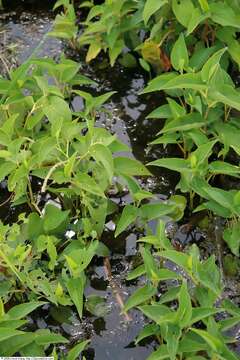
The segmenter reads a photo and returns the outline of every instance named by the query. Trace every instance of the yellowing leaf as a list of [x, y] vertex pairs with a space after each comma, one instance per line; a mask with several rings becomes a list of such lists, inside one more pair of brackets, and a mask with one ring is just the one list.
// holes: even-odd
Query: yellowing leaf
[[100, 52], [102, 48], [101, 49], [101, 44], [97, 42], [92, 42], [94, 43], [91, 43], [88, 49], [87, 55], [86, 58], [86, 62], [90, 62], [91, 60], [95, 59]]
[[162, 67], [162, 64], [160, 56], [161, 56], [161, 52], [160, 48], [158, 44], [150, 40], [146, 40], [148, 41], [145, 41], [142, 47], [141, 51], [143, 59], [148, 63], [154, 66], [156, 66], [160, 68]]

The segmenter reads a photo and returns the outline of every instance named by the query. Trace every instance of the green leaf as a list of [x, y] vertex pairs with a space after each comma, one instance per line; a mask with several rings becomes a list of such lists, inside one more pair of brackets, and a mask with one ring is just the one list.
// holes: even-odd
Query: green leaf
[[32, 302], [16, 305], [8, 311], [7, 315], [12, 319], [16, 320], [21, 319], [28, 315], [29, 314], [37, 308], [42, 305], [46, 304], [46, 302], [36, 301], [32, 301]]
[[173, 133], [168, 133], [163, 135], [162, 135], [150, 143], [150, 145], [165, 144], [163, 145], [176, 144], [178, 143], [179, 136], [180, 138], [179, 134]]
[[158, 269], [158, 270], [155, 275], [156, 280], [160, 281], [164, 281], [174, 279], [181, 279], [181, 276], [176, 273], [176, 272], [166, 269]]
[[180, 327], [175, 325], [169, 324], [168, 328], [167, 329], [166, 340], [167, 338], [167, 346], [170, 357], [171, 360], [176, 360], [176, 356], [178, 352], [179, 342], [179, 340], [181, 336], [181, 331]]
[[63, 211], [56, 207], [56, 206], [49, 204], [46, 207], [44, 217], [43, 225], [44, 229], [46, 232], [50, 232], [56, 229], [63, 223], [67, 220], [69, 213], [69, 211]]
[[147, 337], [155, 335], [159, 332], [159, 326], [154, 324], [148, 324], [150, 325], [146, 325], [141, 331], [137, 337], [135, 341], [136, 344], [140, 343], [139, 342]]
[[201, 78], [200, 73], [185, 73], [187, 74], [183, 74], [179, 75], [165, 84], [166, 85], [162, 87], [162, 90], [181, 89], [190, 89], [202, 91], [206, 90], [206, 85], [202, 82]]
[[76, 345], [68, 352], [66, 360], [75, 360], [79, 357], [81, 353], [86, 347], [90, 342], [90, 340], [86, 340], [81, 342]]
[[166, 0], [157, 0], [159, 1], [151, 0], [147, 0], [144, 7], [143, 14], [143, 19], [146, 26], [151, 16], [156, 12], [164, 5], [168, 3], [168, 1]]
[[[113, 96], [116, 92], [117, 91], [110, 91], [112, 92], [108, 92], [97, 97], [93, 97], [89, 106], [92, 109], [98, 109]], [[75, 92], [77, 92], [76, 90]]]
[[223, 238], [228, 245], [233, 254], [239, 257], [240, 243], [240, 223], [238, 222], [236, 223], [235, 223], [230, 227], [224, 230], [223, 237]]
[[0, 181], [4, 180], [5, 177], [12, 173], [15, 168], [16, 168], [16, 164], [13, 163], [9, 161], [6, 161], [0, 164]]
[[189, 60], [188, 51], [186, 46], [185, 39], [183, 33], [181, 33], [179, 37], [175, 43], [172, 49], [171, 54], [171, 62], [174, 69], [181, 72], [188, 67]]
[[180, 172], [180, 173], [184, 171], [191, 171], [190, 164], [188, 161], [180, 158], [164, 158], [162, 159], [156, 160], [152, 162], [148, 163], [148, 165], [155, 166], [163, 167], [174, 171]]
[[182, 328], [189, 326], [192, 316], [192, 309], [191, 298], [188, 291], [187, 282], [183, 281], [180, 291], [178, 294], [179, 305], [176, 316], [176, 321], [178, 325]]
[[214, 351], [218, 353], [219, 351], [221, 354], [222, 350], [222, 341], [216, 337], [212, 335], [206, 331], [204, 330], [196, 329], [192, 328], [191, 331], [195, 332], [197, 334], [202, 338], [205, 340], [205, 341], [213, 350]]
[[151, 192], [143, 190], [136, 192], [133, 194], [134, 200], [135, 200], [140, 203], [143, 200], [147, 199], [154, 198], [154, 196]]
[[167, 123], [160, 132], [161, 133], [165, 133], [181, 131], [186, 131], [194, 129], [199, 128], [205, 125], [206, 123], [202, 117], [201, 114], [197, 113], [192, 113], [187, 115], [186, 115], [173, 120], [168, 122]]
[[158, 360], [169, 359], [169, 353], [166, 345], [161, 345], [158, 349], [151, 354], [146, 360]]
[[63, 122], [66, 121], [70, 122], [72, 118], [71, 110], [70, 109], [68, 105], [64, 100], [59, 97], [56, 96], [52, 96], [49, 101], [49, 105], [43, 108], [44, 113], [48, 118], [52, 126], [51, 129], [52, 135], [58, 137], [60, 134]]
[[240, 132], [236, 127], [231, 125], [227, 123], [220, 122], [215, 124], [216, 129], [220, 140], [224, 145], [225, 149], [223, 154], [226, 155], [229, 150], [229, 147], [232, 147], [235, 152], [239, 155], [240, 155], [240, 151], [239, 140]]
[[181, 287], [179, 286], [175, 287], [171, 287], [167, 292], [162, 295], [161, 295], [159, 303], [162, 304], [173, 301], [174, 300], [178, 297], [178, 293], [179, 293]]
[[229, 85], [223, 84], [225, 85], [219, 85], [216, 89], [216, 87], [210, 89], [210, 91], [209, 95], [212, 99], [214, 102], [218, 102], [223, 103], [227, 105], [240, 111], [240, 93], [230, 85]]
[[193, 12], [194, 10], [194, 6], [191, 0], [173, 0], [172, 3], [172, 9], [174, 13], [175, 16], [180, 23], [187, 28]]
[[47, 252], [50, 259], [48, 266], [50, 270], [54, 270], [56, 264], [57, 258], [57, 251], [55, 246], [53, 240], [54, 237], [48, 236], [47, 239]]
[[219, 321], [218, 324], [220, 328], [221, 331], [226, 331], [239, 324], [240, 322], [240, 316], [235, 316], [230, 318], [224, 319]]
[[2, 319], [5, 313], [4, 306], [4, 304], [0, 296], [0, 319]]
[[212, 20], [218, 24], [219, 24], [224, 27], [228, 26], [235, 27], [239, 29], [240, 28], [239, 19], [239, 14], [234, 12], [234, 10], [227, 4], [223, 2], [219, 1], [218, 2], [210, 4], [211, 18]]
[[68, 343], [68, 340], [61, 335], [53, 333], [52, 333], [47, 329], [41, 329], [35, 332], [35, 342], [39, 345], [47, 345], [61, 343]]
[[114, 66], [115, 62], [117, 58], [121, 53], [123, 50], [125, 46], [123, 39], [120, 39], [115, 42], [114, 47], [110, 47], [109, 49], [110, 65], [113, 66]]
[[209, 11], [210, 8], [209, 7], [208, 0], [198, 0], [198, 1], [200, 5], [202, 10], [206, 12]]
[[28, 218], [28, 222], [27, 231], [29, 238], [30, 239], [34, 239], [40, 236], [43, 232], [43, 221], [38, 214], [34, 213], [31, 213]]
[[210, 79], [216, 71], [218, 65], [224, 53], [226, 52], [227, 48], [223, 48], [218, 51], [211, 56], [204, 65], [201, 71], [201, 77], [204, 82], [209, 82]]
[[105, 195], [102, 189], [96, 182], [93, 177], [89, 176], [88, 174], [82, 173], [78, 172], [80, 173], [77, 173], [73, 180], [73, 184], [75, 185], [77, 191], [77, 189], [79, 189], [81, 194], [81, 191], [85, 191], [103, 198], [105, 198]]
[[4, 328], [0, 328], [0, 342], [1, 342], [17, 335], [24, 334], [22, 331], [16, 330], [12, 328], [2, 327]]
[[149, 221], [156, 219], [171, 213], [175, 209], [175, 205], [171, 204], [159, 203], [151, 203], [149, 204], [145, 204], [141, 206], [140, 211], [141, 216], [145, 219]]
[[149, 73], [151, 72], [151, 68], [147, 61], [142, 58], [141, 59], [140, 57], [139, 62], [141, 66], [145, 71]]
[[[208, 349], [208, 345], [198, 336], [195, 334], [191, 332], [187, 332], [180, 341], [179, 346], [179, 351], [183, 353], [191, 353], [196, 352], [203, 351]], [[195, 357], [188, 357], [185, 359], [190, 360], [195, 360]], [[199, 360], [203, 360], [207, 359], [205, 357], [202, 359], [200, 358]]]
[[209, 289], [213, 292], [218, 296], [221, 294], [222, 289], [220, 271], [215, 263], [215, 258], [216, 257], [212, 256], [209, 258], [201, 263], [197, 263], [196, 270], [195, 274], [202, 285]]
[[134, 222], [138, 215], [138, 208], [132, 205], [129, 205], [125, 206], [122, 213], [118, 223], [117, 226], [115, 233], [115, 237], [116, 237], [125, 230], [128, 226]]
[[106, 171], [108, 175], [109, 181], [110, 183], [112, 180], [114, 170], [113, 161], [112, 155], [109, 149], [105, 146], [101, 144], [94, 144], [90, 149], [90, 153], [97, 162], [102, 163], [102, 164]]
[[4, 159], [8, 158], [12, 156], [11, 152], [10, 152], [6, 150], [0, 150], [0, 158], [4, 158]]
[[177, 74], [172, 72], [170, 73], [162, 74], [156, 77], [148, 83], [147, 87], [145, 88], [144, 89], [141, 94], [143, 94], [157, 91], [161, 90], [163, 86], [171, 80], [176, 78], [177, 76]]
[[203, 144], [208, 142], [208, 137], [203, 133], [199, 131], [197, 130], [199, 129], [196, 129], [189, 131], [187, 134], [193, 141], [197, 146], [203, 145]]
[[120, 175], [135, 176], [142, 176], [147, 175], [147, 176], [151, 175], [151, 174], [145, 166], [137, 160], [125, 157], [118, 157], [114, 158], [114, 164], [115, 172]]
[[223, 161], [214, 161], [209, 164], [209, 171], [214, 174], [225, 174], [231, 176], [233, 176], [239, 178], [240, 176], [240, 167], [238, 166], [233, 165]]
[[43, 346], [36, 344], [36, 342], [33, 342], [27, 345], [22, 348], [21, 349], [21, 356], [28, 357], [43, 357], [45, 356], [45, 352]]
[[74, 153], [68, 160], [68, 161], [64, 167], [64, 176], [67, 177], [71, 178], [72, 173], [74, 168], [74, 166], [76, 159], [77, 153]]
[[224, 299], [226, 300], [223, 300], [222, 304], [222, 308], [230, 314], [234, 316], [240, 316], [240, 310], [237, 304], [236, 304], [230, 300], [228, 299]]
[[143, 287], [139, 289], [130, 296], [126, 302], [124, 306], [124, 311], [127, 312], [128, 310], [141, 304], [152, 298], [157, 292], [157, 288], [154, 287], [148, 284]]
[[66, 258], [70, 269], [73, 275], [77, 274], [76, 276], [78, 277], [84, 274], [81, 274], [87, 267], [90, 263], [95, 255], [97, 255], [97, 251], [99, 247], [99, 242], [97, 241], [92, 241], [88, 247], [85, 247], [77, 250], [73, 248], [70, 252], [65, 255]]
[[147, 93], [155, 91], [165, 90], [188, 89], [203, 91], [207, 89], [207, 87], [203, 82], [201, 78], [201, 73], [189, 73], [185, 74], [177, 75], [173, 73], [169, 73], [169, 74], [160, 75], [151, 81], [150, 82], [148, 86], [144, 89], [142, 93]]
[[172, 115], [172, 113], [169, 104], [164, 104], [152, 111], [147, 117], [147, 119], [157, 118], [158, 119], [166, 119], [171, 117]]
[[193, 152], [190, 154], [189, 158], [191, 162], [193, 168], [197, 167], [204, 163], [209, 157], [212, 153], [212, 149], [215, 144], [216, 144], [217, 140], [212, 140], [214, 141], [209, 141], [206, 143], [199, 145], [197, 149]]
[[189, 323], [193, 324], [197, 322], [202, 320], [203, 319], [216, 314], [219, 312], [224, 311], [221, 309], [207, 308], [201, 307], [199, 308], [193, 308], [192, 311], [192, 315], [191, 322]]
[[177, 251], [173, 250], [166, 250], [164, 251], [158, 252], [158, 255], [168, 259], [180, 266], [188, 272], [191, 267], [191, 263], [190, 258], [187, 254], [181, 253]]
[[66, 281], [66, 286], [71, 299], [76, 307], [80, 318], [82, 318], [83, 304], [83, 297], [85, 284], [85, 280], [83, 276], [80, 276], [82, 277], [68, 279], [67, 283]]
[[[23, 348], [28, 345], [32, 343], [34, 339], [34, 333], [28, 332], [22, 332], [18, 331], [18, 335], [12, 336], [3, 341], [0, 341], [0, 351], [2, 356], [10, 356], [15, 355], [15, 353], [20, 351]], [[17, 333], [17, 330], [10, 329], [13, 335], [16, 330]], [[0, 335], [1, 333], [1, 328], [0, 330]]]
[[178, 221], [183, 217], [185, 209], [187, 205], [187, 200], [184, 196], [180, 195], [171, 195], [171, 197], [169, 199], [171, 203], [172, 201], [175, 206], [175, 208], [174, 210], [171, 214], [172, 219], [173, 219], [176, 221]]
[[215, 201], [210, 200], [210, 201], [203, 203], [200, 205], [195, 209], [194, 208], [194, 212], [202, 211], [207, 209], [207, 210], [211, 211], [217, 215], [226, 218], [231, 217], [231, 213], [229, 210], [215, 202]]
[[203, 14], [199, 8], [194, 8], [189, 22], [188, 21], [187, 32], [187, 36], [191, 34], [196, 28], [197, 26], [209, 17], [209, 14], [204, 13]]
[[129, 281], [137, 278], [146, 273], [145, 266], [143, 263], [142, 265], [140, 265], [136, 268], [131, 271], [128, 275], [126, 279], [127, 280]]
[[151, 235], [143, 237], [142, 237], [138, 240], [137, 241], [137, 242], [141, 242], [153, 245], [156, 247], [157, 247], [161, 244], [159, 244], [159, 240], [157, 236]]
[[201, 7], [202, 11], [209, 11], [209, 7], [208, 0], [198, 0], [199, 3]]
[[169, 323], [173, 321], [175, 316], [175, 313], [169, 308], [165, 305], [154, 303], [155, 304], [148, 305], [144, 305], [139, 307], [140, 311], [142, 311], [144, 315], [158, 324]]
[[210, 56], [214, 54], [219, 48], [218, 46], [206, 47], [208, 48], [201, 47], [197, 48], [197, 45], [200, 43], [197, 43], [191, 58], [190, 59], [189, 63], [189, 67], [195, 70], [195, 71], [199, 71], [204, 65], [206, 63]]
[[233, 194], [230, 192], [223, 190], [219, 188], [211, 187], [206, 181], [199, 177], [196, 177], [192, 179], [191, 185], [194, 191], [203, 197], [207, 199], [212, 200], [221, 206], [224, 207], [232, 213], [233, 213], [237, 210], [234, 208], [233, 199]]
[[141, 254], [144, 262], [147, 278], [151, 280], [151, 281], [155, 281], [157, 280], [157, 276], [158, 268], [154, 258], [149, 249], [145, 248], [142, 248], [141, 250]]
[[179, 118], [180, 118], [186, 115], [186, 110], [184, 106], [182, 105], [181, 105], [174, 100], [170, 98], [167, 98], [172, 115], [169, 117], [173, 117], [174, 119]]

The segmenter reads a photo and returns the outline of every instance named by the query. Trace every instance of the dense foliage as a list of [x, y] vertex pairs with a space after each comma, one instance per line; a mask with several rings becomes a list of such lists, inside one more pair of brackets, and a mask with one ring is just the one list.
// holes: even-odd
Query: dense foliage
[[[110, 67], [118, 60], [123, 66], [134, 67], [138, 65], [152, 77], [143, 93], [160, 92], [165, 103], [148, 115], [148, 121], [163, 121], [163, 127], [149, 147], [175, 145], [179, 152], [179, 157], [161, 158], [150, 162], [147, 167], [136, 160], [119, 154], [130, 150], [117, 137], [106, 130], [95, 126], [96, 117], [114, 92], [95, 97], [85, 87], [95, 83], [82, 75], [80, 64], [62, 55], [58, 63], [50, 59], [29, 58], [24, 64], [10, 71], [9, 78], [0, 78], [0, 181], [6, 181], [12, 205], [17, 209], [24, 204], [28, 210], [19, 214], [17, 223], [0, 225], [1, 302], [0, 307], [0, 348], [4, 355], [41, 356], [48, 353], [71, 360], [77, 358], [89, 341], [80, 342], [65, 355], [56, 350], [52, 345], [67, 342], [65, 338], [48, 330], [29, 332], [25, 326], [27, 315], [47, 302], [63, 306], [74, 305], [80, 318], [91, 301], [85, 301], [84, 289], [87, 281], [87, 268], [95, 256], [108, 257], [109, 249], [100, 241], [107, 219], [117, 219], [115, 238], [134, 223], [145, 233], [139, 241], [141, 264], [131, 271], [127, 280], [131, 281], [139, 277], [145, 277], [146, 285], [130, 296], [123, 309], [124, 314], [135, 307], [149, 319], [150, 323], [146, 325], [136, 339], [137, 343], [150, 336], [155, 336], [160, 345], [147, 360], [174, 359], [200, 360], [205, 359], [238, 359], [229, 345], [235, 341], [225, 333], [240, 321], [240, 311], [232, 302], [221, 299], [223, 287], [221, 269], [217, 266], [215, 256], [204, 258], [195, 244], [183, 252], [177, 250], [166, 235], [164, 220], [167, 216], [175, 221], [182, 220], [186, 206], [190, 212], [205, 212], [216, 217], [226, 219], [222, 236], [229, 249], [235, 257], [239, 257], [240, 233], [240, 194], [239, 185], [240, 127], [238, 119], [240, 108], [240, 93], [234, 78], [240, 66], [240, 45], [238, 39], [240, 24], [239, 0], [108, 0], [96, 5], [91, 1], [75, 3], [69, 0], [58, 0], [53, 8], [58, 11], [52, 30], [48, 35], [65, 39], [77, 52], [82, 47], [87, 47], [86, 63], [105, 53], [109, 56]], [[140, 186], [138, 177], [151, 176], [151, 168], [158, 166], [181, 174], [175, 193], [165, 201], [155, 201], [153, 194]], [[120, 191], [126, 186], [132, 200], [121, 209], [111, 198], [110, 189]], [[70, 106], [71, 100], [75, 95], [85, 100], [82, 112], [74, 112]], [[157, 222], [156, 233], [152, 232], [148, 223], [153, 220]], [[78, 5], [85, 15], [79, 21], [76, 9]], [[163, 282], [167, 287], [159, 297], [159, 290]], [[233, 180], [231, 188], [226, 181], [230, 176]], [[6, 304], [18, 303], [7, 311]], [[215, 314], [224, 313], [224, 318]]]

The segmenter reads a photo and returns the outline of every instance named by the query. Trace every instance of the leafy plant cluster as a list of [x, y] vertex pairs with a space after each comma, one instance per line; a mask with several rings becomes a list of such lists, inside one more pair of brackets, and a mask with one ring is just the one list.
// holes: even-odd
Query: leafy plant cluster
[[[175, 144], [181, 155], [177, 158], [161, 158], [147, 165], [163, 167], [181, 174], [176, 190], [181, 192], [165, 201], [157, 201], [152, 193], [141, 188], [136, 177], [152, 176], [148, 168], [136, 160], [118, 154], [130, 150], [117, 137], [106, 130], [95, 126], [96, 116], [113, 92], [94, 97], [84, 88], [95, 83], [80, 74], [81, 69], [79, 64], [62, 56], [58, 63], [50, 59], [31, 58], [9, 74], [9, 78], [0, 78], [0, 181], [6, 181], [12, 206], [28, 205], [28, 212], [21, 214], [15, 224], [1, 224], [0, 261], [1, 276], [0, 347], [8, 357], [17, 353], [24, 356], [50, 354], [61, 356], [52, 345], [67, 342], [64, 337], [46, 330], [28, 331], [26, 316], [46, 302], [63, 306], [74, 305], [81, 319], [85, 309], [95, 308], [90, 298], [86, 300], [84, 292], [87, 281], [87, 269], [95, 256], [107, 257], [110, 250], [100, 241], [108, 218], [116, 221], [116, 238], [132, 224], [144, 229], [146, 235], [139, 240], [142, 263], [129, 274], [128, 281], [144, 276], [147, 284], [135, 292], [125, 303], [124, 312], [136, 307], [151, 321], [138, 336], [137, 343], [149, 336], [154, 336], [160, 345], [147, 360], [172, 359], [237, 359], [237, 355], [229, 349], [234, 341], [226, 332], [240, 322], [239, 309], [229, 301], [221, 301], [223, 287], [220, 271], [213, 256], [203, 260], [195, 244], [186, 252], [176, 251], [165, 234], [164, 217], [181, 220], [188, 202], [191, 211], [207, 211], [227, 220], [223, 237], [234, 255], [239, 256], [240, 232], [240, 190], [236, 187], [224, 190], [217, 184], [230, 176], [238, 181], [240, 175], [239, 160], [240, 155], [238, 113], [240, 109], [239, 91], [231, 76], [240, 64], [238, 35], [240, 13], [238, 0], [225, 1], [193, 0], [107, 0], [98, 5], [88, 0], [79, 5], [89, 13], [78, 29], [75, 3], [68, 0], [58, 0], [54, 9], [61, 7], [62, 11], [56, 17], [53, 29], [49, 35], [64, 38], [76, 49], [88, 45], [86, 62], [96, 58], [102, 50], [108, 53], [111, 66], [119, 59], [123, 65], [134, 66], [138, 62], [149, 73], [161, 73], [148, 83], [143, 93], [160, 92], [166, 103], [148, 115], [149, 121], [163, 121], [162, 129], [150, 146], [164, 146]], [[121, 210], [111, 198], [111, 188], [120, 193], [123, 186], [127, 186], [132, 201]], [[85, 341], [78, 344], [68, 352], [67, 360], [75, 359], [89, 342]], [[71, 110], [71, 99], [79, 95], [84, 101], [84, 109], [78, 112]], [[159, 222], [155, 234], [147, 224], [153, 220]], [[11, 302], [20, 303], [6, 311]], [[163, 284], [166, 291], [160, 291]]]
[[[9, 79], [0, 78], [1, 108], [1, 135], [0, 166], [1, 180], [6, 180], [12, 206], [29, 205], [29, 214], [20, 214], [18, 222], [14, 224], [1, 224], [1, 242], [0, 247], [1, 269], [1, 295], [5, 304], [14, 299], [20, 301], [44, 299], [56, 305], [75, 305], [80, 318], [82, 318], [84, 303], [84, 291], [86, 280], [85, 270], [95, 255], [107, 256], [109, 251], [100, 241], [107, 217], [118, 212], [118, 208], [108, 195], [108, 191], [113, 187], [121, 189], [122, 184], [128, 183], [134, 200], [138, 205], [142, 218], [152, 217], [146, 205], [141, 206], [142, 200], [152, 197], [151, 193], [142, 190], [133, 176], [151, 175], [147, 168], [136, 160], [121, 156], [116, 156], [118, 152], [128, 151], [128, 147], [104, 129], [95, 127], [94, 123], [97, 111], [113, 93], [107, 93], [95, 98], [89, 93], [79, 90], [80, 86], [94, 83], [79, 73], [80, 64], [63, 57], [58, 64], [50, 59], [31, 59], [15, 70], [11, 71]], [[72, 96], [81, 96], [86, 103], [82, 112], [73, 112], [69, 105]], [[165, 213], [172, 213], [177, 205], [170, 199], [166, 204], [161, 204]], [[74, 240], [68, 235], [70, 230], [74, 232]], [[10, 347], [9, 352], [16, 353], [16, 348]], [[17, 350], [23, 353], [20, 346]]]
[[[157, 72], [167, 72], [153, 79], [142, 93], [148, 93], [160, 91], [165, 93], [167, 103], [153, 111], [147, 118], [152, 119], [161, 119], [164, 125], [157, 139], [152, 142], [151, 146], [177, 144], [182, 153], [182, 158], [160, 159], [148, 165], [164, 167], [180, 173], [181, 179], [177, 187], [184, 193], [188, 193], [191, 209], [195, 206], [194, 198], [197, 193], [201, 199], [195, 211], [206, 209], [228, 220], [229, 227], [224, 231], [224, 238], [234, 255], [239, 256], [239, 187], [224, 190], [214, 184], [227, 177], [239, 179], [239, 126], [238, 122], [239, 100], [239, 91], [231, 76], [237, 73], [239, 64], [240, 45], [238, 40], [239, 22], [239, 1], [221, 1], [165, 0], [156, 2], [152, 0], [132, 1], [123, 0], [121, 1], [105, 1], [99, 5], [95, 5], [91, 2], [84, 2], [80, 6], [90, 8], [87, 18], [81, 24], [83, 28], [80, 34], [75, 33], [78, 46], [89, 45], [86, 60], [88, 62], [97, 57], [101, 51], [108, 52], [111, 66], [120, 55], [120, 62], [127, 66], [136, 60], [131, 51], [138, 53], [138, 59], [143, 68], [150, 72], [150, 65]], [[65, 13], [57, 16], [52, 35], [62, 37], [59, 26], [59, 19], [64, 19], [74, 8], [72, 3], [59, 1], [56, 6], [64, 5]]]
[[[101, 51], [108, 52], [111, 67], [119, 56], [123, 66], [135, 66], [137, 58], [142, 67], [150, 74], [152, 66], [154, 72], [163, 73], [150, 81], [143, 93], [159, 92], [165, 95], [166, 103], [149, 114], [149, 121], [163, 120], [163, 126], [157, 138], [149, 145], [154, 146], [174, 144], [180, 149], [182, 156], [175, 158], [163, 158], [153, 161], [148, 165], [167, 168], [180, 174], [180, 180], [176, 188], [187, 195], [190, 208], [195, 212], [205, 210], [226, 219], [226, 226], [223, 234], [223, 238], [234, 255], [239, 256], [240, 232], [239, 218], [240, 214], [240, 194], [238, 183], [240, 173], [239, 162], [239, 139], [240, 131], [238, 118], [239, 104], [239, 90], [233, 80], [240, 64], [239, 60], [240, 48], [238, 38], [240, 13], [238, 1], [185, 0], [159, 1], [126, 1], [105, 1], [100, 5], [94, 5], [88, 2], [81, 5], [91, 7], [86, 20], [82, 22], [83, 29], [77, 40], [77, 46], [88, 45], [87, 62], [96, 58]], [[167, 308], [162, 308], [158, 301], [156, 305], [156, 312], [149, 317], [154, 322], [159, 312], [159, 334], [162, 345], [157, 353], [151, 358], [184, 358], [184, 351], [181, 351], [182, 327], [177, 319], [182, 310], [182, 304], [186, 299], [186, 308], [190, 308], [190, 302], [200, 307], [204, 306], [200, 299], [194, 298], [183, 280], [179, 296], [173, 295], [179, 300], [177, 313], [164, 317]], [[146, 253], [146, 248], [143, 256], [144, 264], [136, 273], [137, 277], [147, 271], [148, 279], [153, 282], [152, 287], [147, 286], [135, 294], [130, 307], [141, 304], [143, 298], [152, 305], [142, 305], [148, 307], [149, 312], [154, 310], [154, 297], [156, 293], [156, 284], [154, 280], [155, 266], [150, 252]], [[136, 206], [128, 205], [123, 211], [117, 230], [137, 220], [139, 212]], [[214, 335], [211, 326], [215, 319], [207, 316], [204, 333], [199, 330], [198, 339], [203, 338], [208, 342], [207, 337], [216, 336], [218, 325], [214, 325]], [[199, 278], [198, 266], [201, 267], [198, 255], [191, 261], [197, 273], [190, 276], [197, 289], [206, 287], [204, 280]], [[209, 357], [232, 358], [229, 352], [209, 344], [211, 349], [207, 351]], [[182, 266], [189, 276], [189, 269], [178, 260], [185, 255], [174, 253], [170, 260]], [[214, 261], [211, 257], [208, 261], [213, 267], [208, 269], [208, 274], [214, 273]], [[157, 239], [150, 236], [147, 240], [151, 245], [156, 246]], [[209, 288], [213, 290], [219, 275], [213, 279]], [[234, 185], [228, 187], [226, 180], [230, 177]], [[212, 308], [217, 298], [208, 304]], [[155, 327], [149, 333], [157, 333]], [[203, 262], [202, 266], [208, 268], [208, 264]], [[193, 356], [201, 352], [200, 347]], [[194, 323], [189, 320], [189, 326]], [[193, 330], [195, 337], [197, 331]]]
[[[197, 246], [193, 245], [187, 253], [182, 253], [174, 249], [165, 234], [165, 224], [160, 220], [155, 235], [147, 235], [139, 240], [143, 245], [140, 250], [143, 263], [131, 272], [128, 277], [130, 281], [144, 275], [146, 279], [146, 285], [138, 290], [130, 296], [125, 304], [125, 312], [135, 306], [152, 322], [143, 328], [136, 340], [136, 344], [150, 336], [156, 336], [160, 346], [149, 356], [147, 360], [168, 359], [186, 359], [190, 360], [215, 359], [238, 359], [237, 355], [230, 351], [228, 345], [236, 341], [227, 335], [227, 331], [239, 322], [239, 308], [226, 299], [216, 306], [222, 291], [221, 277], [219, 269], [214, 261], [216, 257], [212, 256], [205, 260], [201, 259]], [[228, 312], [228, 317], [217, 321], [216, 314]], [[165, 292], [159, 291], [165, 283]]]
[[[50, 59], [31, 59], [15, 70], [10, 71], [10, 79], [0, 78], [1, 103], [0, 107], [1, 121], [0, 136], [1, 140], [0, 161], [1, 182], [5, 180], [10, 196], [11, 205], [17, 207], [26, 203], [29, 209], [26, 214], [20, 214], [17, 222], [13, 224], [1, 224], [0, 258], [1, 262], [1, 295], [3, 303], [33, 301], [40, 306], [39, 299], [47, 301], [57, 306], [75, 305], [80, 319], [83, 315], [84, 303], [84, 290], [87, 280], [85, 272], [94, 256], [107, 256], [110, 252], [99, 240], [104, 229], [106, 218], [118, 213], [119, 209], [107, 193], [113, 187], [120, 190], [123, 185], [127, 185], [138, 210], [129, 204], [131, 222], [138, 215], [140, 222], [156, 218], [161, 214], [174, 214], [179, 206], [173, 197], [163, 204], [144, 204], [143, 200], [154, 197], [151, 193], [142, 189], [133, 177], [151, 175], [145, 166], [136, 160], [121, 156], [117, 156], [119, 152], [129, 151], [128, 147], [104, 129], [95, 127], [95, 117], [101, 107], [113, 93], [108, 93], [94, 98], [91, 94], [78, 89], [94, 82], [79, 74], [80, 64], [62, 57], [58, 64]], [[6, 347], [6, 355], [12, 355], [18, 352], [23, 355], [32, 351], [41, 355], [50, 344], [61, 343], [62, 338], [43, 332], [46, 339], [45, 347], [39, 348], [40, 343], [32, 343], [32, 334], [14, 330], [26, 323], [21, 321], [16, 327], [14, 323], [7, 329], [4, 325], [2, 342], [11, 338], [16, 345]], [[81, 96], [86, 103], [82, 112], [73, 112], [69, 104], [73, 96]], [[116, 235], [122, 232], [127, 225], [119, 221]], [[94, 307], [90, 296], [87, 303], [88, 310]], [[25, 306], [31, 309], [31, 302], [27, 302]], [[74, 232], [74, 238], [68, 235], [70, 231]], [[3, 306], [3, 321], [5, 315]]]

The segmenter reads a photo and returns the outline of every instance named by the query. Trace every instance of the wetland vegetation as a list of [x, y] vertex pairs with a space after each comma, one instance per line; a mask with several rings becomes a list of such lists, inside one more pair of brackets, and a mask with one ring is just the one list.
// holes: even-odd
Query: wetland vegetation
[[177, 360], [232, 360], [240, 358], [240, 290], [239, 286], [240, 206], [240, 124], [238, 119], [240, 108], [239, 77], [240, 55], [240, 0], [121, 0], [89, 1], [65, 0], [37, 2], [1, 0], [0, 27], [0, 180], [1, 193], [0, 216], [0, 356], [52, 356], [56, 359]]

